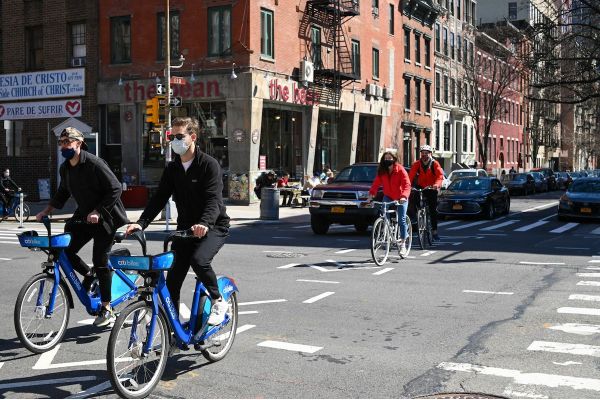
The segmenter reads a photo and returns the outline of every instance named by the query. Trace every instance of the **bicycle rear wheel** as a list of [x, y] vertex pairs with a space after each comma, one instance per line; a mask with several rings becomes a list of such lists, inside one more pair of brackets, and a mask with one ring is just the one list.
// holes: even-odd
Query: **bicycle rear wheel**
[[70, 310], [70, 306], [64, 284], [59, 284], [54, 301], [53, 313], [47, 317], [46, 313], [52, 296], [52, 290], [54, 283], [54, 277], [43, 273], [31, 277], [24, 285], [19, 293], [15, 304], [14, 315], [14, 323], [16, 332], [22, 344], [30, 351], [37, 354], [45, 352], [53, 348], [62, 341], [68, 325]]
[[[152, 308], [145, 301], [141, 300], [131, 304], [124, 309], [116, 320], [109, 339], [107, 354], [107, 365], [112, 386], [119, 395], [124, 398], [143, 398], [148, 396], [160, 381], [167, 361], [169, 348], [169, 328], [162, 312], [157, 315], [154, 331], [154, 337], [148, 338], [152, 315]], [[143, 348], [148, 340], [152, 340], [151, 352], [144, 354]]]
[[420, 209], [418, 212], [417, 217], [417, 226], [418, 230], [417, 235], [421, 249], [425, 250], [427, 246], [426, 241], [427, 241], [426, 237], [427, 233], [426, 226], [426, 215], [424, 209]]
[[387, 230], [387, 226], [383, 218], [378, 218], [373, 225], [372, 231], [371, 244], [371, 253], [374, 261], [376, 265], [380, 266], [385, 263], [388, 257], [390, 248], [390, 240], [389, 233]]
[[[406, 218], [407, 230], [407, 236], [404, 243], [405, 245], [405, 251], [401, 251], [400, 246], [396, 247], [398, 248], [399, 257], [404, 258], [408, 256], [412, 247], [412, 221], [411, 221], [409, 216], [407, 214]], [[397, 226], [397, 239], [399, 239], [400, 232], [399, 231], [399, 226]]]
[[206, 341], [210, 346], [200, 351], [206, 359], [212, 362], [218, 361], [224, 358], [232, 346], [235, 338], [238, 322], [238, 317], [237, 296], [234, 291], [228, 300], [229, 312], [228, 310], [229, 322], [223, 326], [221, 330], [206, 340]]
[[432, 246], [434, 241], [433, 240], [433, 232], [431, 219], [431, 215], [428, 211], [426, 214], [426, 235], [427, 241], [429, 246]]
[[[23, 221], [28, 221], [28, 220], [30, 216], [30, 210], [28, 205], [24, 203], [23, 206]], [[19, 203], [14, 209], [13, 216], [16, 221], [19, 221], [20, 207]]]

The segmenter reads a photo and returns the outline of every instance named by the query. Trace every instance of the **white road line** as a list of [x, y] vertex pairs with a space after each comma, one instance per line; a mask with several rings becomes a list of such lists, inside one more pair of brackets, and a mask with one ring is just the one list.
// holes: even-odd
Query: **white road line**
[[591, 234], [595, 234], [600, 235], [600, 227], [598, 228], [597, 228], [590, 232]]
[[509, 220], [511, 221], [506, 221], [502, 223], [488, 227], [479, 229], [482, 231], [489, 231], [504, 227], [510, 225], [520, 221], [513, 220]]
[[354, 226], [352, 225], [332, 225], [328, 228], [331, 229], [354, 229]]
[[581, 286], [600, 286], [600, 281], [581, 281], [576, 284], [576, 285]]
[[524, 232], [533, 229], [537, 227], [548, 223], [550, 221], [537, 221], [537, 222], [527, 225], [524, 226], [514, 230], [516, 232]]
[[570, 376], [539, 373], [524, 373], [518, 370], [490, 367], [465, 363], [442, 362], [437, 367], [445, 370], [495, 376], [507, 378], [511, 378], [514, 383], [528, 385], [541, 385], [549, 387], [569, 387], [575, 389], [579, 389], [600, 391], [600, 379], [574, 377]]
[[600, 296], [589, 295], [579, 294], [571, 294], [568, 299], [570, 300], [574, 300], [593, 301], [600, 301]]
[[336, 251], [335, 254], [343, 254], [351, 252], [357, 250], [355, 249], [343, 249], [345, 250]]
[[438, 223], [438, 226], [445, 226], [459, 222], [458, 220], [450, 220], [452, 221], [447, 221]]
[[[521, 399], [525, 398], [532, 399], [547, 399], [550, 397], [534, 392], [536, 390], [525, 387], [521, 385], [517, 385], [510, 384], [504, 389], [503, 394], [506, 398], [517, 399]], [[518, 386], [518, 388], [513, 387]]]
[[189, 320], [191, 313], [190, 309], [183, 303], [180, 303], [179, 310], [179, 312], [180, 316], [187, 320]]
[[268, 340], [257, 344], [257, 346], [286, 350], [298, 352], [309, 353], [314, 353], [324, 348], [322, 347], [312, 346], [308, 345], [296, 344], [284, 342]]
[[25, 387], [36, 386], [40, 386], [51, 385], [55, 386], [74, 383], [77, 383], [85, 381], [92, 381], [96, 380], [96, 376], [85, 376], [81, 377], [77, 377], [56, 379], [37, 380], [14, 383], [4, 384], [0, 384], [0, 389], [9, 389]]
[[4, 364], [4, 362], [0, 362], [0, 370]]
[[527, 213], [525, 212], [535, 211], [551, 207], [552, 206], [556, 206], [557, 204], [557, 202], [551, 202], [553, 203], [549, 203], [539, 206], [538, 206], [528, 209], [519, 212], [515, 212], [514, 214]]
[[257, 314], [260, 312], [258, 311], [238, 311], [238, 315], [244, 315], [253, 314]]
[[268, 250], [264, 250], [261, 252], [268, 253], [289, 253], [289, 251], [282, 251]]
[[242, 302], [238, 303], [238, 306], [251, 305], [263, 304], [274, 303], [285, 302], [288, 300], [284, 299], [278, 299], [274, 300], [268, 300], [260, 301]]
[[238, 334], [246, 331], [255, 327], [257, 326], [255, 325], [246, 324], [241, 326], [236, 329], [236, 334]]
[[273, 236], [272, 239], [294, 239], [294, 237], [284, 236]]
[[515, 293], [513, 292], [501, 292], [487, 291], [469, 290], [464, 290], [461, 292], [466, 293], [470, 293], [487, 294], [491, 294], [508, 295], [512, 295]]
[[51, 364], [54, 358], [60, 348], [60, 344], [53, 349], [41, 354], [38, 360], [32, 369], [37, 370], [77, 367], [91, 365], [106, 364], [106, 360], [104, 359], [85, 361], [71, 362], [55, 364]]
[[534, 262], [520, 261], [519, 264], [530, 265], [565, 265], [565, 263], [559, 262]]
[[550, 233], [562, 233], [575, 227], [580, 224], [578, 223], [571, 222], [573, 223], [568, 223], [560, 227], [550, 231]]
[[587, 273], [578, 273], [575, 275], [579, 277], [596, 278], [600, 278], [600, 273], [596, 272], [591, 272]]
[[600, 267], [587, 267], [584, 269], [589, 270], [600, 270]]
[[580, 365], [583, 363], [579, 362], [572, 361], [560, 362], [554, 362], [553, 360], [553, 364], [563, 366], [576, 365]]
[[85, 325], [92, 325], [94, 320], [93, 318], [91, 319], [86, 319], [78, 321], [77, 322], [78, 324]]
[[304, 301], [303, 302], [303, 303], [308, 304], [310, 304], [320, 300], [324, 298], [334, 294], [336, 292], [325, 292], [321, 294], [308, 299]]
[[565, 307], [561, 307], [557, 309], [557, 313], [568, 314], [589, 315], [600, 316], [600, 309], [596, 308], [587, 308]]
[[292, 229], [299, 229], [311, 227], [311, 225], [302, 225], [298, 226], [292, 227]]
[[548, 327], [548, 329], [556, 330], [561, 331], [568, 333], [587, 336], [596, 334], [600, 334], [600, 325], [585, 324], [569, 323], [565, 323], [563, 324], [558, 324]]
[[476, 222], [475, 222], [463, 225], [452, 227], [451, 227], [446, 230], [456, 230], [465, 229], [471, 227], [476, 226], [490, 222], [488, 221], [478, 221]]
[[277, 267], [277, 269], [285, 269], [292, 268], [296, 266], [300, 265], [302, 264], [294, 263], [290, 263], [292, 264], [288, 264], [281, 266]]
[[425, 257], [423, 256], [428, 256], [433, 254], [437, 252], [438, 251], [428, 251], [420, 255], [422, 256]]
[[317, 270], [323, 272], [328, 272], [329, 270], [327, 268], [319, 266], [313, 265], [309, 265], [309, 267]]
[[362, 240], [356, 239], [336, 239], [336, 241], [349, 242], [362, 242]]
[[600, 357], [600, 346], [596, 346], [584, 344], [577, 344], [556, 342], [540, 341], [533, 341], [527, 350], [534, 351], [542, 351], [567, 354], [591, 356], [596, 357]]
[[9, 261], [13, 259], [9, 258], [6, 258], [0, 257], [0, 260], [3, 261]]
[[19, 243], [17, 240], [16, 242], [10, 241], [0, 241], [0, 244], [19, 244]]
[[295, 281], [300, 282], [319, 283], [338, 284], [341, 282], [335, 281], [316, 280], [298, 279]]
[[111, 383], [110, 381], [106, 381], [98, 385], [96, 385], [81, 392], [75, 394], [66, 398], [68, 399], [73, 398], [73, 399], [90, 397], [105, 390], [110, 388], [111, 387]]
[[591, 260], [589, 261], [587, 262], [589, 263], [600, 263], [600, 260]]
[[559, 249], [576, 250], [590, 250], [590, 248], [584, 247], [572, 247], [556, 246], [555, 249]]
[[395, 269], [390, 267], [389, 268], [385, 268], [372, 274], [373, 275], [381, 275], [390, 271], [394, 270]]

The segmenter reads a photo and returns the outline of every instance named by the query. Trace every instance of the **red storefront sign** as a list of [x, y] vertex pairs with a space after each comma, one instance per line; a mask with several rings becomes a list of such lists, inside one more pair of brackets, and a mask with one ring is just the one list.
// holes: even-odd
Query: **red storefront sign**
[[285, 82], [279, 83], [279, 79], [272, 79], [269, 83], [269, 94], [270, 100], [277, 100], [285, 102], [290, 102], [302, 105], [319, 105], [319, 94], [306, 88], [299, 87], [296, 82], [292, 82], [291, 89]]
[[[213, 98], [221, 96], [219, 82], [214, 80], [197, 81], [192, 84], [186, 81], [184, 85], [173, 85], [173, 97], [180, 97], [186, 100], [200, 98]], [[147, 100], [156, 96], [156, 83], [148, 81], [129, 81], [124, 84], [123, 89], [126, 102], [138, 102]]]

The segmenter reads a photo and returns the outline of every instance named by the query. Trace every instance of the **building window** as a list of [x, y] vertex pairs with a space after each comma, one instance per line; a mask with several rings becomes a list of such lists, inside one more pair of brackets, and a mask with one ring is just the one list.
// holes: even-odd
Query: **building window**
[[121, 119], [120, 108], [119, 104], [100, 105], [100, 122], [99, 120], [101, 136], [105, 138], [105, 144], [110, 145], [117, 145], [121, 144], [121, 127], [120, 123]]
[[473, 153], [474, 151], [474, 143], [475, 139], [474, 134], [474, 129], [472, 125], [470, 128], [471, 135], [470, 133], [470, 152]]
[[464, 39], [463, 40], [463, 46], [464, 44], [463, 53], [463, 61], [465, 65], [467, 64], [468, 60], [468, 43], [469, 43], [466, 38]]
[[360, 64], [360, 42], [355, 40], [352, 40], [352, 72], [356, 77], [360, 78], [361, 73]]
[[455, 36], [453, 32], [451, 32], [450, 35], [450, 55], [452, 59], [455, 59]]
[[456, 87], [457, 97], [456, 95], [457, 101], [457, 105], [460, 107], [462, 107], [463, 103], [462, 94], [462, 84], [459, 79], [459, 81], [457, 81]]
[[458, 62], [462, 62], [462, 44], [461, 40], [462, 40], [460, 35], [458, 35], [457, 38], [457, 49], [456, 54]]
[[443, 28], [443, 54], [446, 56], [448, 56], [448, 32], [447, 28]]
[[462, 148], [463, 152], [467, 152], [468, 150], [468, 126], [463, 124], [462, 141]]
[[375, 79], [379, 79], [379, 50], [373, 47], [372, 52], [372, 65], [373, 71], [372, 71], [374, 80]]
[[473, 1], [471, 1], [471, 14], [472, 22], [471, 22], [473, 26], [476, 26], [476, 3]]
[[443, 78], [444, 88], [444, 103], [447, 104], [449, 103], [449, 91], [448, 76], [446, 75], [445, 74]]
[[410, 110], [411, 106], [410, 101], [410, 80], [409, 78], [405, 78], [404, 80], [405, 82], [404, 87], [405, 85], [405, 94], [404, 98], [405, 104], [405, 110]]
[[439, 103], [440, 101], [441, 103], [441, 77], [439, 72], [436, 72], [435, 77], [435, 101]]
[[426, 113], [430, 113], [431, 111], [431, 85], [427, 83], [425, 85], [425, 111]]
[[[175, 11], [169, 11], [170, 21], [170, 46], [171, 58], [177, 58], [180, 54], [180, 19], [179, 12]], [[165, 40], [166, 38], [165, 31], [166, 33], [166, 23], [165, 12], [157, 13], [158, 24], [157, 53], [157, 60], [165, 60], [166, 46]]]
[[457, 0], [456, 9], [456, 16], [458, 20], [461, 20], [462, 16], [461, 15], [461, 2], [464, 0]]
[[311, 59], [313, 63], [315, 68], [318, 69], [322, 68], [322, 63], [321, 32], [321, 28], [315, 26], [311, 27]]
[[405, 29], [404, 32], [404, 57], [406, 60], [410, 60], [410, 31]]
[[455, 105], [455, 80], [454, 78], [450, 78], [450, 103], [451, 105]]
[[[469, 63], [471, 67], [474, 66], [474, 52], [473, 43], [471, 42], [469, 42]], [[465, 61], [466, 63], [466, 60]]]
[[420, 35], [419, 35], [415, 33], [414, 39], [415, 49], [415, 62], [418, 64], [422, 63], [421, 62], [421, 52], [420, 39]]
[[131, 63], [131, 17], [129, 16], [111, 17], [111, 64]]
[[450, 147], [451, 141], [451, 132], [450, 134], [451, 127], [450, 123], [447, 121], [445, 122], [444, 123], [444, 151], [450, 151], [451, 145]]
[[[218, 7], [212, 7], [208, 8], [208, 44], [209, 42], [208, 53], [209, 56], [221, 56], [231, 54], [231, 6], [222, 6]], [[262, 52], [262, 43], [264, 43], [264, 38], [261, 36], [261, 54]], [[261, 9], [261, 17], [263, 11]], [[270, 39], [272, 43], [272, 35]], [[271, 53], [273, 50], [271, 46]]]
[[434, 128], [435, 130], [436, 146], [439, 151], [443, 151], [442, 145], [442, 141], [440, 127], [440, 122], [439, 120], [435, 120]]
[[421, 82], [420, 80], [416, 80], [415, 83], [415, 110], [419, 112], [421, 111]]
[[36, 26], [34, 27], [28, 27], [25, 32], [26, 36], [26, 65], [28, 70], [36, 70], [43, 69], [43, 26]]
[[[449, 5], [451, 15], [454, 15], [455, 10], [454, 9], [454, 0], [450, 0]], [[458, 0], [459, 2], [462, 0]]]
[[431, 57], [430, 41], [431, 40], [426, 38], [424, 41], [425, 51], [425, 66], [430, 67], [431, 63], [430, 61]]
[[86, 31], [86, 27], [85, 23], [75, 23], [70, 25], [71, 36], [71, 58], [86, 58], [86, 37], [85, 39]]
[[395, 17], [394, 10], [394, 4], [389, 4], [389, 34], [394, 35], [395, 31], [394, 21]]
[[440, 25], [436, 23], [435, 26], [435, 50], [436, 52], [440, 52], [441, 45], [440, 38]]
[[517, 19], [517, 2], [509, 2], [508, 5], [508, 16], [509, 20], [513, 20]]

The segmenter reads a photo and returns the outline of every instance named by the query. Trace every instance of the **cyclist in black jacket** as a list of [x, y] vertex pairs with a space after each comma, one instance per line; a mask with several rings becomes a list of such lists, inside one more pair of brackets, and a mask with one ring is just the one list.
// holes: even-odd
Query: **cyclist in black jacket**
[[167, 286], [177, 310], [179, 310], [180, 291], [190, 266], [209, 292], [213, 301], [209, 324], [218, 325], [224, 320], [228, 307], [227, 302], [223, 301], [218, 290], [217, 279], [211, 265], [212, 260], [224, 244], [229, 232], [229, 219], [222, 198], [223, 185], [220, 165], [217, 160], [204, 153], [195, 145], [199, 132], [199, 125], [196, 119], [188, 117], [173, 119], [170, 138], [172, 150], [176, 153], [174, 160], [167, 165], [163, 173], [156, 193], [150, 200], [137, 223], [128, 225], [126, 234], [138, 229], [145, 229], [165, 206], [170, 196], [173, 195], [178, 214], [177, 223], [177, 230], [193, 229], [194, 235], [204, 240], [192, 241], [175, 241], [172, 247], [176, 254], [174, 266], [169, 271], [167, 277]]

